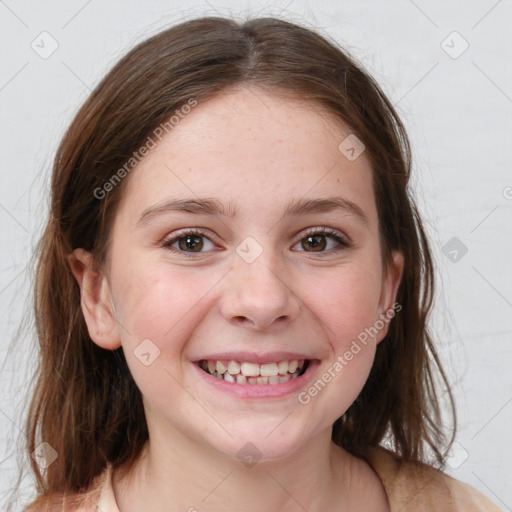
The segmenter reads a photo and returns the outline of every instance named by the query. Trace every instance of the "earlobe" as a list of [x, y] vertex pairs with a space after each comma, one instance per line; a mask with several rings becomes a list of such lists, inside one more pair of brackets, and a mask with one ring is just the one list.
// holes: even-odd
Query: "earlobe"
[[75, 249], [68, 257], [68, 262], [71, 270], [80, 288], [81, 300], [81, 306], [91, 339], [99, 346], [105, 349], [113, 350], [121, 346], [119, 331], [111, 296], [110, 286], [104, 273], [96, 267], [92, 254], [82, 249]]
[[398, 251], [393, 251], [392, 257], [392, 261], [388, 266], [386, 274], [384, 276], [382, 286], [378, 312], [378, 318], [385, 318], [383, 328], [380, 330], [376, 338], [376, 344], [380, 343], [388, 333], [390, 321], [401, 308], [401, 306], [394, 308], [399, 287], [402, 279], [404, 267], [404, 258], [402, 253]]

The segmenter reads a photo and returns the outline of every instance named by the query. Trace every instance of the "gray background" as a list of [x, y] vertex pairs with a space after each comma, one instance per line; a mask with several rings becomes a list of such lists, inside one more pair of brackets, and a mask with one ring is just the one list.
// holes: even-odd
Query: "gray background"
[[[408, 130], [413, 144], [415, 174], [412, 181], [431, 241], [439, 277], [436, 307], [432, 318], [440, 350], [458, 402], [459, 434], [446, 472], [482, 491], [505, 510], [512, 510], [512, 446], [508, 434], [512, 420], [512, 374], [510, 367], [512, 352], [512, 168], [512, 0], [452, 1], [400, 0], [383, 2], [373, 1], [278, 2], [271, 6], [263, 2], [193, 1], [184, 9], [179, 1], [38, 1], [0, 1], [1, 64], [0, 69], [0, 222], [1, 228], [0, 255], [1, 372], [0, 411], [0, 496], [5, 496], [15, 483], [18, 463], [23, 460], [19, 443], [23, 432], [23, 409], [27, 403], [26, 388], [36, 356], [34, 338], [25, 332], [14, 338], [21, 320], [30, 309], [30, 270], [27, 264], [41, 228], [46, 208], [49, 171], [57, 144], [80, 104], [115, 61], [136, 43], [167, 26], [198, 15], [281, 15], [292, 21], [305, 22], [334, 37], [370, 71], [394, 103]], [[31, 479], [24, 479], [25, 493], [32, 494]], [[55, 52], [48, 56], [53, 44], [59, 44]]]

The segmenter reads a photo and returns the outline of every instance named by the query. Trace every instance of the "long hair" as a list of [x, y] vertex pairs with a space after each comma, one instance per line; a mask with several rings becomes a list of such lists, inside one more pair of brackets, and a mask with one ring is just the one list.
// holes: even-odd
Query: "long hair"
[[29, 460], [36, 479], [38, 497], [31, 505], [47, 504], [58, 493], [74, 493], [89, 486], [108, 463], [129, 472], [149, 437], [141, 396], [129, 370], [121, 348], [111, 351], [100, 348], [90, 339], [80, 305], [80, 290], [70, 270], [67, 257], [76, 247], [91, 251], [100, 265], [108, 247], [111, 224], [128, 177], [106, 192], [104, 186], [156, 129], [193, 98], [200, 103], [231, 87], [256, 85], [271, 93], [291, 93], [328, 110], [344, 123], [364, 144], [372, 166], [383, 263], [389, 263], [393, 249], [404, 253], [404, 270], [396, 300], [403, 308], [390, 322], [388, 334], [378, 346], [370, 376], [355, 402], [333, 425], [332, 440], [356, 457], [387, 439], [395, 451], [404, 461], [443, 461], [443, 446], [452, 443], [456, 427], [448, 444], [442, 423], [437, 377], [447, 389], [454, 421], [455, 409], [450, 386], [438, 358], [428, 324], [434, 293], [434, 267], [427, 238], [409, 188], [411, 165], [410, 146], [405, 129], [393, 107], [376, 82], [335, 42], [314, 30], [277, 18], [254, 18], [241, 22], [219, 17], [206, 17], [183, 22], [142, 42], [125, 55], [101, 81], [77, 113], [60, 144], [53, 166], [50, 212], [38, 249], [34, 296], [35, 320], [40, 355], [26, 423], [28, 455], [44, 440], [58, 453], [58, 458], [43, 472], [32, 456]]

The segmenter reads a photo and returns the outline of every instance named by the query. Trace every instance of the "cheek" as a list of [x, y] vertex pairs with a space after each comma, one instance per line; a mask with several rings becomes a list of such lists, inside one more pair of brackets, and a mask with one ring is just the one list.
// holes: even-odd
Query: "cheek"
[[150, 339], [160, 348], [162, 355], [179, 350], [198, 322], [198, 317], [201, 313], [201, 301], [215, 284], [212, 276], [194, 269], [173, 269], [165, 265], [151, 265], [146, 262], [139, 265], [126, 265], [113, 277], [113, 288], [115, 292], [116, 311], [119, 321], [122, 325], [121, 334], [123, 345], [135, 346], [145, 339]]
[[379, 272], [369, 271], [367, 267], [361, 264], [351, 264], [332, 271], [315, 295], [316, 299], [312, 299], [317, 305], [315, 312], [327, 327], [327, 332], [330, 337], [335, 336], [333, 342], [341, 348], [365, 329], [373, 325], [378, 316], [377, 311], [380, 294]]
[[320, 293], [316, 294], [316, 313], [325, 327], [325, 331], [330, 343], [331, 353], [330, 358], [325, 362], [318, 378], [306, 392], [302, 399], [314, 401], [318, 399], [313, 397], [322, 395], [317, 406], [323, 409], [327, 422], [333, 422], [350, 407], [361, 391], [368, 377], [374, 360], [376, 345], [370, 331], [378, 318], [378, 303], [380, 295], [380, 280], [379, 267], [370, 265], [362, 259], [356, 264], [354, 263], [338, 269], [326, 279]]
[[146, 265], [124, 265], [113, 278], [113, 287], [121, 341], [126, 360], [131, 373], [137, 385], [146, 399], [157, 400], [164, 390], [167, 398], [180, 396], [182, 389], [177, 383], [183, 381], [182, 357], [185, 346], [199, 322], [201, 299], [214, 284], [205, 283], [205, 278], [193, 273], [180, 270], [171, 271], [168, 267]]

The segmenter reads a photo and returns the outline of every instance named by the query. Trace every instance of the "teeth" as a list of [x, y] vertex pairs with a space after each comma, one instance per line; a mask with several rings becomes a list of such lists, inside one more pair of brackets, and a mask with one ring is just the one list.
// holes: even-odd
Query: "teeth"
[[288, 361], [282, 361], [278, 363], [278, 373], [281, 375], [285, 375], [288, 371]]
[[271, 385], [275, 385], [279, 383], [279, 376], [275, 375], [277, 376], [272, 376], [268, 377], [268, 383]]
[[293, 374], [288, 374], [284, 376], [278, 375], [270, 376], [246, 377], [242, 374], [238, 374], [235, 376], [231, 375], [227, 370], [222, 376], [218, 375], [216, 371], [213, 376], [231, 383], [255, 385], [276, 385], [282, 383], [287, 382], [298, 377], [300, 371], [297, 371]]
[[228, 372], [225, 372], [223, 379], [228, 382], [234, 383], [235, 382], [235, 378]]
[[223, 361], [217, 361], [216, 364], [216, 371], [221, 375], [225, 373], [227, 369]]
[[241, 372], [244, 376], [249, 377], [256, 377], [260, 375], [260, 366], [257, 364], [249, 363], [245, 362], [241, 364]]
[[275, 376], [278, 375], [278, 365], [275, 363], [270, 363], [268, 364], [262, 364], [260, 370], [260, 375], [263, 377]]
[[201, 368], [213, 376], [231, 383], [235, 383], [245, 385], [275, 385], [287, 382], [298, 377], [304, 366], [305, 360], [299, 360], [283, 361], [261, 364], [245, 362], [218, 360], [220, 361], [202, 360], [199, 364]]
[[230, 361], [228, 365], [228, 372], [232, 375], [236, 375], [240, 373], [241, 365], [236, 361]]

